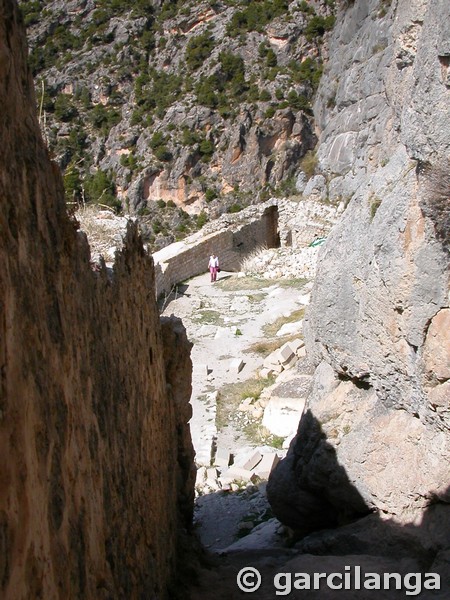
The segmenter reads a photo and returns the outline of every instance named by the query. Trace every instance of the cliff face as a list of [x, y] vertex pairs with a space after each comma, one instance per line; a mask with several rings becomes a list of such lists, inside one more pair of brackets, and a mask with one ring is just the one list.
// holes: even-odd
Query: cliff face
[[0, 589], [3, 598], [166, 598], [168, 583], [175, 573], [177, 533], [189, 523], [193, 497], [192, 464], [193, 453], [187, 423], [189, 418], [190, 372], [189, 344], [180, 325], [167, 323], [161, 328], [154, 298], [154, 276], [152, 260], [144, 252], [136, 231], [130, 227], [123, 252], [118, 256], [112, 273], [91, 271], [87, 241], [65, 214], [63, 185], [58, 169], [51, 163], [42, 142], [35, 113], [34, 85], [26, 65], [26, 40], [15, 1], [0, 0], [0, 23], [0, 166], [0, 258], [0, 353], [1, 375], [0, 420]]
[[150, 0], [44, 1], [38, 2], [20, 1], [28, 29], [31, 63], [35, 77], [41, 123], [50, 148], [63, 171], [67, 199], [114, 205], [139, 216], [146, 240], [156, 250], [185, 236], [208, 218], [255, 203], [260, 197], [296, 191], [293, 184], [300, 160], [317, 143], [311, 127], [312, 99], [322, 72], [324, 35], [333, 25], [334, 0], [281, 0], [154, 2]]
[[[450, 50], [450, 5], [444, 0], [423, 0], [386, 2], [358, 0], [343, 5], [330, 41], [330, 60], [321, 83], [315, 108], [320, 134], [318, 154], [320, 168], [327, 178], [330, 194], [349, 202], [345, 214], [324, 245], [305, 327], [307, 348], [317, 369], [309, 416], [300, 427], [298, 439], [292, 444], [288, 460], [277, 471], [270, 486], [281, 519], [287, 510], [278, 486], [289, 481], [295, 491], [323, 498], [336, 519], [376, 510], [404, 519], [418, 516], [429, 503], [448, 503], [450, 367], [448, 261], [450, 194], [448, 160], [450, 149], [450, 91], [448, 73]], [[332, 448], [339, 464], [345, 468], [346, 479], [332, 476], [328, 448]], [[292, 519], [301, 530], [309, 515], [299, 510]], [[359, 492], [356, 497], [346, 493], [349, 483]]]

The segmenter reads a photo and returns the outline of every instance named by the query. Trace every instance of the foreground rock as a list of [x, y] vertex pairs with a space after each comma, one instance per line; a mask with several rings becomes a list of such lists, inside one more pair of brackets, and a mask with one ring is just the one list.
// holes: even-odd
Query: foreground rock
[[174, 598], [168, 590], [177, 572], [178, 540], [191, 522], [193, 506], [193, 451], [189, 433], [190, 347], [181, 323], [168, 319], [161, 328], [154, 298], [154, 273], [151, 259], [145, 252], [134, 228], [130, 227], [112, 273], [102, 265], [93, 272], [86, 238], [66, 216], [62, 179], [43, 146], [35, 113], [33, 82], [26, 66], [26, 40], [15, 1], [0, 0], [0, 129], [2, 140], [0, 148], [0, 261], [0, 362], [1, 366], [0, 401], [0, 596], [6, 600], [21, 598]]
[[[450, 447], [448, 389], [450, 357], [448, 318], [449, 305], [448, 234], [441, 228], [448, 210], [448, 188], [441, 170], [450, 149], [447, 70], [448, 54], [444, 24], [450, 19], [448, 2], [437, 1], [392, 4], [387, 20], [373, 27], [380, 7], [375, 3], [356, 2], [345, 12], [332, 38], [330, 61], [316, 107], [322, 134], [318, 153], [320, 168], [330, 174], [329, 189], [350, 199], [347, 210], [320, 251], [317, 276], [304, 326], [306, 346], [316, 370], [306, 411], [287, 456], [274, 471], [267, 487], [274, 514], [301, 534], [347, 522], [372, 512], [390, 516], [393, 523], [413, 523], [423, 549], [437, 556], [437, 570], [448, 560]], [[330, 82], [338, 80], [335, 111], [325, 111]], [[427, 544], [421, 535], [426, 525], [445, 531], [446, 541], [431, 536]], [[431, 115], [426, 107], [431, 102], [440, 108]], [[343, 74], [341, 65], [352, 65]], [[346, 552], [353, 552], [349, 538]], [[375, 43], [381, 48], [374, 56]], [[413, 557], [416, 551], [404, 548]]]

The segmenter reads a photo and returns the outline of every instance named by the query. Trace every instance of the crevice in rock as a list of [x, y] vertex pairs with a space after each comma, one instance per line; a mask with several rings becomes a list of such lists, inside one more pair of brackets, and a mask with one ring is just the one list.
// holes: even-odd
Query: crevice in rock
[[[366, 378], [370, 377], [370, 374], [365, 375], [362, 377], [355, 376], [348, 373], [338, 373], [338, 379], [341, 381], [351, 381], [358, 389], [367, 390], [371, 389], [373, 387], [369, 380], [367, 382]], [[343, 367], [344, 370], [347, 370], [347, 367]]]

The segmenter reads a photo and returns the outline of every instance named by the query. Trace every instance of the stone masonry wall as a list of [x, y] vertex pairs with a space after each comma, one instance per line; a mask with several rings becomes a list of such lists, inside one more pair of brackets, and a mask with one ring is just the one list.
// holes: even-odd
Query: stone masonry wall
[[207, 229], [187, 238], [181, 242], [177, 242], [161, 250], [153, 255], [155, 263], [157, 296], [169, 292], [174, 285], [192, 277], [208, 271], [209, 256], [213, 253], [219, 257], [221, 269], [228, 271], [235, 271], [239, 270], [241, 262], [246, 255], [256, 248], [263, 246], [274, 247], [278, 245], [277, 213], [277, 207], [270, 203], [262, 208], [250, 207], [251, 218], [247, 218], [245, 213], [222, 228], [223, 220], [218, 220], [214, 225], [220, 230], [213, 232], [207, 233]]
[[144, 251], [135, 229], [130, 227], [110, 278], [105, 267], [98, 273], [90, 269], [87, 239], [66, 216], [61, 176], [49, 159], [38, 128], [32, 79], [26, 65], [26, 39], [15, 1], [0, 0], [0, 265], [0, 596], [6, 600], [24, 600], [34, 598], [96, 600], [107, 599], [169, 598], [168, 586], [176, 573], [177, 537], [191, 522], [193, 495], [193, 451], [187, 423], [190, 417], [190, 347], [180, 323], [165, 323], [162, 332], [155, 300], [153, 263]]

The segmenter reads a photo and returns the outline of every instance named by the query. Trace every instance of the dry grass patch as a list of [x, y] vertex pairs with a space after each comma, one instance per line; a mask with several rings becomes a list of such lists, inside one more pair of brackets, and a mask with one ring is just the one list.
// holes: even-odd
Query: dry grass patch
[[277, 350], [284, 344], [299, 338], [302, 335], [298, 334], [291, 334], [286, 336], [281, 336], [275, 339], [268, 339], [259, 341], [253, 344], [244, 350], [244, 353], [253, 353], [261, 355], [263, 357], [265, 357]]
[[248, 380], [225, 385], [221, 388], [219, 396], [217, 400], [216, 425], [219, 430], [223, 429], [229, 422], [233, 416], [241, 402], [246, 398], [252, 397], [256, 400], [259, 398], [263, 389], [273, 384], [274, 378], [253, 378]]
[[209, 309], [200, 309], [196, 311], [193, 317], [194, 322], [201, 325], [205, 324], [212, 325], [223, 325], [224, 322], [221, 313], [215, 310]]
[[262, 425], [259, 420], [248, 424], [243, 427], [243, 431], [250, 442], [257, 446], [266, 445], [271, 446], [278, 449], [282, 449], [284, 440], [285, 438], [272, 434], [266, 427]]
[[[293, 312], [287, 317], [283, 316], [279, 317], [272, 323], [268, 324], [263, 327], [263, 331], [266, 336], [270, 338], [274, 337], [281, 327], [285, 324], [295, 322], [300, 320], [304, 318], [305, 308], [301, 308]], [[299, 337], [298, 333], [294, 337]]]
[[274, 285], [274, 281], [251, 276], [246, 276], [244, 277], [231, 277], [218, 281], [216, 285], [220, 287], [224, 291], [234, 291], [257, 290], [263, 289], [270, 286]]
[[302, 288], [307, 282], [308, 284], [308, 280], [304, 278], [287, 278], [285, 279], [280, 279], [276, 280], [276, 282], [279, 287], [286, 288], [290, 287], [297, 288]]

